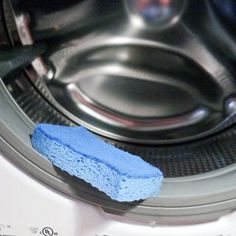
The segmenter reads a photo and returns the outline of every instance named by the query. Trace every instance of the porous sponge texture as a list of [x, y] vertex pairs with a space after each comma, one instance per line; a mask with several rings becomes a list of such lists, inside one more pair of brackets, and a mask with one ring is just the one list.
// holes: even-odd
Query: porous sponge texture
[[163, 178], [161, 171], [157, 168], [144, 161], [139, 157], [123, 151], [103, 141], [81, 126], [77, 127], [71, 127], [46, 124], [39, 124], [36, 127], [32, 135], [31, 141], [34, 148], [46, 158], [62, 170], [87, 182], [101, 191], [104, 192], [114, 200], [122, 202], [131, 202], [137, 200], [146, 199], [150, 197], [158, 195]]

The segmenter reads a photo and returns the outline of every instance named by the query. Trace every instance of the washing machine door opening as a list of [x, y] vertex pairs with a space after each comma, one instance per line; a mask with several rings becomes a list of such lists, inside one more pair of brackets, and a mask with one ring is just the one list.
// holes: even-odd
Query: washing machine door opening
[[[8, 154], [9, 158], [26, 171], [50, 186], [71, 196], [88, 202], [103, 208], [106, 212], [149, 221], [156, 220], [172, 223], [181, 215], [181, 221], [188, 223], [211, 220], [234, 209], [236, 190], [234, 185], [236, 153], [235, 104], [235, 31], [226, 27], [226, 22], [235, 22], [220, 10], [217, 1], [148, 1], [113, 1], [99, 0], [71, 1], [69, 5], [60, 0], [56, 5], [51, 0], [42, 5], [37, 1], [17, 1], [3, 0], [1, 7], [1, 23], [0, 27], [2, 55], [6, 52], [6, 47], [13, 49], [28, 45], [44, 44], [47, 48], [46, 52], [22, 70], [18, 70], [3, 77], [1, 81], [1, 109], [6, 110], [1, 116], [1, 149]], [[141, 156], [145, 160], [161, 169], [166, 177], [160, 196], [141, 202], [123, 204], [113, 201], [87, 184], [62, 172], [55, 168], [32, 149], [29, 139], [35, 124], [41, 122], [66, 125], [83, 125], [107, 141], [122, 149]]]

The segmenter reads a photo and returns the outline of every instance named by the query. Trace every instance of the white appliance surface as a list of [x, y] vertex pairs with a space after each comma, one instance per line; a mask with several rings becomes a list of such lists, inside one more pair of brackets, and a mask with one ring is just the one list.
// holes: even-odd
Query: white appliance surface
[[0, 155], [0, 236], [35, 236], [39, 235], [44, 236], [132, 236], [236, 236], [236, 212], [223, 217], [216, 222], [190, 226], [170, 226], [144, 225], [127, 222], [118, 222], [112, 215], [104, 214], [101, 209], [71, 198], [54, 190], [33, 178], [29, 176], [10, 162], [2, 155]]

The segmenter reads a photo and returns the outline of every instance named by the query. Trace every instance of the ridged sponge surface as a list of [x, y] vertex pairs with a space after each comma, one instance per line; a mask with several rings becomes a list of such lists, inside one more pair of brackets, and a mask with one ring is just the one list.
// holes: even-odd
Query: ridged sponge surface
[[38, 124], [35, 129], [32, 136], [32, 146], [40, 153], [62, 170], [87, 182], [98, 189], [104, 192], [114, 200], [122, 202], [129, 202], [137, 200], [146, 199], [153, 196], [156, 196], [159, 192], [163, 176], [160, 170], [146, 162], [139, 157], [123, 151], [105, 142], [81, 126], [77, 127], [71, 127], [46, 124]]

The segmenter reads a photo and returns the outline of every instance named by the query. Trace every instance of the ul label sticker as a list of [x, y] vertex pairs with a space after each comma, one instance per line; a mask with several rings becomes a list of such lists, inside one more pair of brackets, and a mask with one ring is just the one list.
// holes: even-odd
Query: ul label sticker
[[59, 234], [53, 230], [53, 229], [49, 227], [47, 227], [43, 228], [43, 229], [40, 233], [41, 235], [46, 236], [56, 236]]

